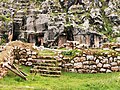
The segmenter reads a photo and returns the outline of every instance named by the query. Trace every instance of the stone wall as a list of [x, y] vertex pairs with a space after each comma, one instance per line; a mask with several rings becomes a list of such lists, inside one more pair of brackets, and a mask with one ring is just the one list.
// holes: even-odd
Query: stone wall
[[62, 57], [63, 62], [62, 63], [63, 70], [70, 72], [85, 73], [102, 73], [115, 72], [120, 71], [120, 56], [117, 55], [117, 52], [111, 51], [106, 51], [97, 53], [99, 52], [95, 51], [94, 53], [88, 52], [90, 51], [88, 50], [85, 51], [89, 51], [86, 53], [83, 49], [83, 53], [74, 57], [73, 59], [69, 59], [69, 58]]
[[[13, 68], [9, 65], [12, 65], [14, 62], [19, 63], [20, 62], [22, 64], [20, 61], [20, 60], [24, 58], [24, 62], [29, 60], [31, 58], [36, 58], [37, 56], [37, 52], [35, 50], [37, 49], [34, 49], [32, 44], [26, 43], [24, 43], [20, 41], [15, 41], [8, 43], [4, 48], [2, 52], [0, 54], [0, 78], [1, 78], [7, 74], [8, 69], [5, 67], [9, 67], [7, 68], [11, 69]], [[29, 65], [31, 63], [24, 63], [25, 65]]]
[[[0, 54], [0, 78], [1, 78], [7, 74], [8, 69], [12, 71], [16, 74], [16, 72], [14, 71], [17, 70], [13, 67], [11, 66], [14, 66], [14, 62], [15, 63], [19, 65], [31, 66], [34, 67], [30, 70], [31, 72], [32, 73], [38, 73], [43, 76], [54, 76], [56, 77], [61, 75], [61, 67], [59, 67], [59, 63], [62, 61], [60, 61], [56, 58], [52, 57], [48, 56], [50, 57], [39, 56], [38, 53], [37, 47], [32, 44], [28, 43], [24, 43], [20, 41], [14, 41], [9, 43], [4, 47], [4, 48]], [[17, 74], [17, 75], [21, 77], [27, 81], [26, 76], [25, 76], [18, 74], [19, 72]], [[15, 70], [13, 70], [14, 68]]]

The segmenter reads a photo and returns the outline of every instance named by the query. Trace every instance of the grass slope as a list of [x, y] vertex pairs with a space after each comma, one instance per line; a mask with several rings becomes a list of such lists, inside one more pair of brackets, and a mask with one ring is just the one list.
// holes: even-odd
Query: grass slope
[[7, 76], [4, 78], [0, 80], [0, 90], [119, 90], [120, 88], [120, 72], [113, 73], [109, 73], [105, 74], [106, 73], [92, 74], [85, 74], [69, 73], [63, 72], [61, 76], [62, 77], [57, 78], [53, 77], [43, 77], [38, 75], [38, 74], [36, 75], [30, 74], [29, 73], [29, 68], [23, 67], [22, 67], [25, 72], [29, 74], [28, 81], [25, 81], [20, 78], [19, 77], [14, 75], [13, 73], [9, 72]]

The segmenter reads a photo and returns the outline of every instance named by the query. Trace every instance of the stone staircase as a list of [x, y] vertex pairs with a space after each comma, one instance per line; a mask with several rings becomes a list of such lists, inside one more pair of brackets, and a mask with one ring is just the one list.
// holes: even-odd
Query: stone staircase
[[33, 66], [33, 68], [29, 71], [32, 73], [38, 73], [42, 76], [47, 76], [50, 77], [48, 76], [53, 77], [59, 77], [61, 74], [61, 67], [59, 67], [59, 61], [55, 60], [57, 59], [51, 58], [45, 58], [47, 59], [41, 58], [36, 59], [34, 60], [37, 61]]

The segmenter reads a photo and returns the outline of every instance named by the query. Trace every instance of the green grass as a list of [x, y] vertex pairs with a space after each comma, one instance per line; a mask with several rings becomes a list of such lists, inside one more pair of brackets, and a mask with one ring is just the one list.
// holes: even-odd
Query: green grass
[[10, 72], [9, 71], [8, 75], [4, 77], [6, 78], [1, 79], [0, 82], [0, 90], [119, 90], [120, 88], [120, 72], [113, 73], [109, 73], [105, 74], [106, 73], [92, 74], [84, 74], [70, 73], [62, 72], [62, 73], [61, 77], [57, 78], [53, 77], [45, 77], [39, 76], [39, 74], [36, 75], [32, 74], [29, 73], [29, 68], [23, 67], [22, 67], [25, 72], [29, 74], [28, 79], [29, 80], [25, 81], [17, 76]]
[[41, 56], [55, 56], [56, 54], [54, 51], [50, 50], [41, 50], [43, 51], [39, 51], [38, 55]]

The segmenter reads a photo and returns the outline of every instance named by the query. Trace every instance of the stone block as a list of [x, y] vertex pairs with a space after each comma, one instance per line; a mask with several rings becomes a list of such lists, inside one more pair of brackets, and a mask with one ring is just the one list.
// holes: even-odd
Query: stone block
[[96, 61], [96, 64], [100, 63], [100, 60], [98, 58]]
[[91, 70], [91, 73], [97, 73], [97, 70]]
[[101, 60], [104, 58], [101, 56], [97, 57]]
[[103, 68], [109, 69], [111, 66], [110, 64], [105, 64], [104, 63]]
[[83, 64], [80, 62], [76, 63], [74, 63], [74, 68], [83, 68]]
[[74, 64], [74, 62], [75, 61], [71, 60], [71, 63]]
[[104, 65], [102, 63], [98, 63], [97, 66], [99, 68], [100, 68]]
[[108, 59], [106, 58], [102, 60], [101, 59], [101, 63], [105, 64], [108, 63]]
[[112, 62], [114, 60], [113, 57], [110, 57], [109, 60], [110, 61]]
[[105, 73], [106, 71], [106, 69], [102, 68], [101, 67], [100, 72]]
[[86, 70], [82, 69], [78, 69], [78, 73], [84, 73], [82, 72]]
[[117, 62], [113, 62], [109, 64], [111, 64], [111, 66], [117, 66]]
[[113, 66], [115, 67], [111, 67], [111, 69], [113, 72], [117, 72], [119, 69], [119, 67], [117, 66]]
[[87, 60], [94, 60], [94, 56], [92, 55], [88, 55], [86, 56]]
[[84, 60], [83, 65], [89, 65], [89, 61], [85, 61]]
[[106, 73], [111, 73], [112, 71], [108, 69], [107, 68]]
[[89, 64], [92, 65], [96, 64], [96, 62], [94, 61], [89, 61]]
[[89, 69], [91, 67], [88, 65], [83, 65], [84, 70], [85, 69]]
[[76, 62], [80, 61], [80, 58], [79, 57], [75, 57], [74, 60]]
[[80, 57], [80, 61], [86, 61], [86, 57]]
[[118, 66], [120, 66], [120, 60], [117, 61]]
[[117, 56], [117, 59], [120, 60], [120, 56]]
[[96, 69], [97, 66], [95, 65], [90, 65], [90, 69]]
[[69, 69], [69, 72], [75, 72], [75, 69]]

